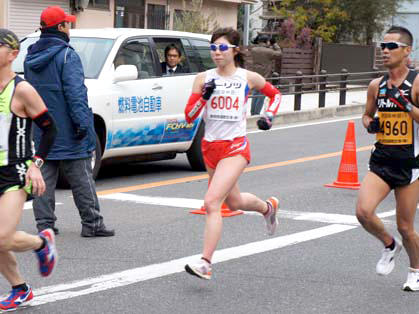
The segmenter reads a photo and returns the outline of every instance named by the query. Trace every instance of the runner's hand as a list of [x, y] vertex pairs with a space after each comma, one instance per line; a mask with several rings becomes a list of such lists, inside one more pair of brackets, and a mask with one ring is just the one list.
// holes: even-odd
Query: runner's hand
[[396, 86], [392, 85], [391, 84], [391, 88], [387, 88], [387, 96], [390, 100], [392, 102], [398, 106], [398, 107], [404, 111], [409, 112], [412, 110], [412, 105], [409, 101], [403, 94], [403, 92], [399, 90]]
[[269, 130], [272, 126], [273, 117], [272, 113], [268, 112], [265, 112], [265, 113], [261, 118], [257, 120], [257, 125], [260, 130]]
[[205, 100], [209, 100], [215, 88], [216, 88], [215, 79], [212, 79], [212, 80], [204, 84], [202, 94], [202, 98]]
[[376, 117], [372, 120], [371, 120], [367, 128], [367, 132], [371, 134], [379, 133], [380, 131], [380, 124], [379, 119], [380, 118]]
[[41, 196], [45, 191], [46, 187], [40, 169], [33, 164], [31, 164], [28, 169], [26, 175], [25, 181], [25, 185], [26, 187], [30, 186], [31, 183], [32, 185], [32, 194], [37, 196]]

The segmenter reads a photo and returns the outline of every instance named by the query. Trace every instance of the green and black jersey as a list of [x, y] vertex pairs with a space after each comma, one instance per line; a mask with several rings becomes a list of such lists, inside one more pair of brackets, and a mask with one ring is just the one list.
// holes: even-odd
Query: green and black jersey
[[0, 93], [0, 167], [8, 165], [16, 164], [29, 159], [33, 156], [31, 137], [31, 133], [32, 119], [19, 117], [11, 111], [11, 103], [16, 87], [23, 79], [18, 76], [15, 76]]

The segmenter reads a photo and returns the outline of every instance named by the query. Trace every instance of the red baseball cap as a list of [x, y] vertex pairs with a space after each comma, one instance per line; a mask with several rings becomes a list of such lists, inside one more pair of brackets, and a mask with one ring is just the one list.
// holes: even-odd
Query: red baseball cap
[[59, 24], [63, 22], [73, 22], [73, 24], [76, 20], [76, 16], [72, 15], [67, 15], [63, 9], [58, 6], [50, 6], [43, 10], [41, 14], [41, 24], [43, 28], [46, 28], [54, 26]]

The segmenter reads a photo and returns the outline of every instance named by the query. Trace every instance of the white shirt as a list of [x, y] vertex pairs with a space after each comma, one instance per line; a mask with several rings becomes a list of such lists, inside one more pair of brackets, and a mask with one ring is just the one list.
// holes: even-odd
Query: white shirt
[[247, 70], [238, 67], [236, 71], [232, 76], [221, 76], [213, 69], [206, 71], [205, 83], [215, 79], [216, 87], [212, 95], [206, 104], [203, 116], [205, 123], [205, 133], [204, 137], [206, 141], [225, 140], [233, 140], [234, 138], [241, 137], [246, 135], [246, 123], [247, 101], [249, 92], [249, 88], [247, 80]]

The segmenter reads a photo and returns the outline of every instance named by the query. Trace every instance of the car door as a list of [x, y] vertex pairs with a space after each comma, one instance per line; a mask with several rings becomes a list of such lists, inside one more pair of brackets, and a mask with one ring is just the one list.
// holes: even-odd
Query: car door
[[[146, 38], [132, 38], [127, 40], [123, 43], [118, 51], [114, 60], [114, 69], [121, 65], [133, 65], [137, 68], [138, 74], [137, 79], [114, 83], [113, 89], [114, 93], [113, 108], [113, 125], [111, 139], [111, 148], [124, 148], [133, 147], [140, 148], [148, 145], [159, 144], [161, 140], [164, 130], [164, 124], [160, 117], [168, 106], [167, 101], [162, 98], [163, 89], [160, 80], [149, 40]], [[132, 154], [141, 152], [141, 149], [133, 149]]]
[[174, 52], [173, 50], [167, 51], [167, 48], [176, 47], [181, 56], [181, 60], [179, 65], [182, 69], [182, 73], [178, 73], [168, 74], [162, 70], [161, 83], [164, 92], [162, 94], [162, 101], [168, 105], [164, 108], [165, 121], [165, 128], [161, 143], [187, 142], [192, 140], [197, 130], [199, 124], [199, 120], [192, 123], [186, 123], [184, 116], [184, 109], [191, 93], [194, 79], [197, 72], [191, 67], [185, 52], [184, 39], [182, 38], [159, 36], [154, 36], [153, 40], [157, 54], [160, 63], [166, 62], [166, 52]]

